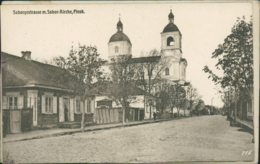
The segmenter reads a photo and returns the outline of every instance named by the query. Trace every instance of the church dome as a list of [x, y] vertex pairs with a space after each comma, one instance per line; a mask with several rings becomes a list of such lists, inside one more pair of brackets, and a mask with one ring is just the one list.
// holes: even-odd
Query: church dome
[[129, 42], [131, 45], [131, 42], [127, 35], [125, 35], [122, 31], [118, 31], [118, 32], [111, 36], [110, 40], [108, 41], [110, 42], [125, 41]]
[[111, 42], [126, 41], [131, 44], [131, 42], [127, 35], [126, 36], [123, 32], [123, 25], [121, 21], [120, 22], [120, 18], [117, 24], [117, 29], [118, 29], [117, 33], [116, 33], [113, 35], [111, 37], [109, 41], [110, 42]]
[[172, 23], [170, 23], [164, 28], [163, 33], [168, 32], [170, 32], [179, 31], [178, 27], [174, 24]]
[[169, 24], [164, 28], [163, 33], [170, 32], [179, 31], [180, 32], [178, 28], [174, 23], [174, 16], [172, 12], [172, 10], [171, 10], [169, 15], [168, 16], [169, 20]]

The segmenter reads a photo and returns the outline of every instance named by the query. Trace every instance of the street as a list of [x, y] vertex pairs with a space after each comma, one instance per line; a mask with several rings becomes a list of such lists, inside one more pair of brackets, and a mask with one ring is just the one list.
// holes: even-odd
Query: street
[[[137, 162], [139, 163], [185, 161], [250, 161], [254, 160], [254, 145], [251, 141], [253, 136], [249, 133], [244, 131], [238, 127], [231, 127], [225, 116], [217, 115], [209, 115], [205, 116], [195, 117], [174, 120], [157, 123], [128, 127], [117, 128], [108, 130], [102, 130], [93, 132], [79, 133], [55, 137], [8, 143], [4, 143], [3, 150], [9, 153], [9, 157], [16, 163], [34, 163], [39, 162], [43, 163], [88, 162], [109, 162], [132, 163]], [[242, 151], [251, 151], [251, 154], [246, 154]]]

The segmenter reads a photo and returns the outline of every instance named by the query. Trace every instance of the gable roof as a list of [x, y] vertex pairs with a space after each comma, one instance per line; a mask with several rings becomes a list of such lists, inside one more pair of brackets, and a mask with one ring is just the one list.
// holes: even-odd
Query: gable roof
[[32, 60], [27, 60], [21, 57], [16, 56], [3, 52], [1, 52], [1, 59], [3, 71], [3, 87], [22, 86], [30, 86], [41, 85], [46, 86], [55, 87], [63, 89], [67, 89], [68, 88], [56, 80], [56, 77], [65, 72], [62, 68], [42, 63]]
[[[110, 82], [103, 82], [102, 84], [98, 84], [94, 87], [88, 92], [91, 95], [97, 95], [108, 96], [109, 94], [109, 89], [113, 84]], [[143, 95], [150, 97], [154, 97], [155, 96], [151, 94], [140, 88], [136, 86], [136, 87], [133, 86], [131, 87], [135, 94], [132, 96]]]

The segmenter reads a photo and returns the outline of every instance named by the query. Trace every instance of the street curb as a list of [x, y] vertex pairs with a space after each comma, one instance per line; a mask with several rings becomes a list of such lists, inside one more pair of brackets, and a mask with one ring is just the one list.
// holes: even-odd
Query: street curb
[[[142, 122], [134, 124], [128, 124], [130, 125], [125, 124], [124, 126], [122, 125], [120, 125], [108, 127], [97, 128], [89, 129], [84, 130], [84, 134], [85, 132], [89, 132], [101, 130], [106, 130], [115, 128], [124, 127], [129, 127], [141, 125], [154, 123], [158, 123], [167, 121], [180, 120], [186, 118], [191, 118], [189, 117], [181, 117], [183, 118], [175, 119], [170, 119], [160, 120], [152, 121], [154, 120]], [[21, 139], [6, 141], [3, 140], [3, 143], [8, 143], [22, 141], [37, 139], [47, 138], [51, 137], [55, 137], [65, 135], [69, 135], [77, 133], [81, 133], [81, 129], [77, 129], [79, 130], [64, 132], [54, 133], [52, 134], [42, 135], [34, 137], [32, 137]]]

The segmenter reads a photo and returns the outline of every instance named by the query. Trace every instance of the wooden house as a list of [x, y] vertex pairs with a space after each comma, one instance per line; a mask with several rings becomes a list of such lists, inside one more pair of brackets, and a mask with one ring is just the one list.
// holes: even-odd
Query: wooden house
[[24, 109], [31, 109], [32, 113], [32, 120], [30, 120], [32, 128], [47, 127], [55, 127], [64, 122], [80, 122], [81, 120], [83, 109], [85, 112], [86, 122], [93, 122], [93, 115], [95, 106], [94, 103], [95, 101], [93, 96], [85, 100], [85, 109], [83, 108], [83, 102], [70, 90], [63, 84], [57, 81], [57, 76], [61, 74], [63, 70], [58, 67], [31, 60], [31, 51], [27, 51], [22, 53], [22, 57], [15, 56], [4, 52], [1, 53], [2, 67], [2, 79], [3, 91], [2, 96], [3, 101], [2, 106], [5, 113], [9, 113], [7, 124], [11, 133], [17, 133], [21, 132], [21, 123], [23, 116], [21, 111]]

